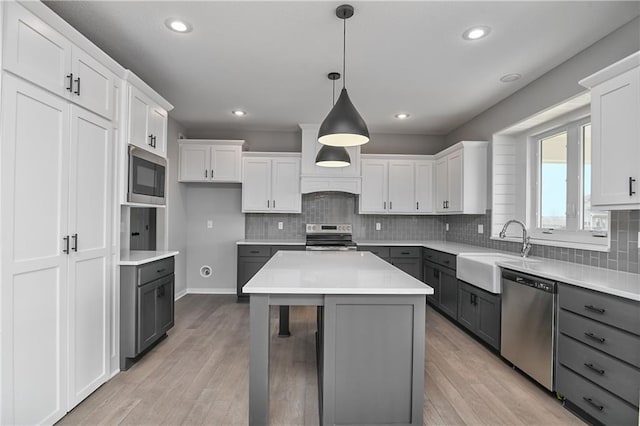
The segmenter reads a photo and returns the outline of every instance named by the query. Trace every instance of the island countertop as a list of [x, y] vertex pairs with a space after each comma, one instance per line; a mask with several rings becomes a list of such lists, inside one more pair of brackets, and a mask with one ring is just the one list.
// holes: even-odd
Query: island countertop
[[307, 294], [410, 295], [429, 295], [435, 293], [432, 288], [369, 252], [332, 252], [310, 251], [287, 251], [276, 253], [254, 276], [243, 288], [244, 293], [255, 294]]

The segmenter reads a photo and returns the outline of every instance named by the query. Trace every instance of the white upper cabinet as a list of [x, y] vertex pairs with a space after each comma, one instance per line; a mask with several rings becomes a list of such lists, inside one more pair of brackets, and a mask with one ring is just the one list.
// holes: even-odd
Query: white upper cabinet
[[245, 153], [243, 157], [242, 176], [242, 212], [279, 213], [301, 213], [300, 173], [300, 155], [285, 153], [253, 153], [249, 154]]
[[245, 142], [241, 140], [185, 140], [179, 140], [179, 162], [180, 166], [179, 177], [179, 182], [209, 182], [240, 183], [242, 175], [242, 146]]
[[487, 141], [465, 141], [455, 144], [436, 155], [436, 188], [435, 207], [437, 213], [458, 214], [482, 214], [486, 213], [487, 199]]
[[592, 166], [591, 206], [607, 210], [626, 209], [640, 209], [640, 51], [581, 81], [580, 84], [591, 89], [592, 150], [591, 155]]
[[3, 52], [3, 64], [4, 68], [52, 92], [84, 107], [108, 119], [114, 119], [114, 84], [115, 76], [108, 69], [41, 20], [29, 12], [21, 5], [15, 2], [5, 2], [5, 15], [6, 35]]
[[383, 155], [363, 155], [361, 164], [362, 174], [362, 192], [360, 196], [359, 213], [364, 214], [426, 214], [432, 212], [433, 179], [432, 175], [433, 171], [431, 156]]
[[131, 144], [165, 158], [166, 156], [166, 139], [168, 120], [168, 116], [165, 109], [153, 102], [153, 100], [133, 85], [129, 85], [128, 124], [128, 134], [127, 143]]

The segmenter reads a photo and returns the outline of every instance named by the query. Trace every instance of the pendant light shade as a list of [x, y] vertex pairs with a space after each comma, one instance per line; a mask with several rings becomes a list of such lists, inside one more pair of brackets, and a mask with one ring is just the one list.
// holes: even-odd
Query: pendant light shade
[[315, 161], [317, 166], [326, 167], [336, 168], [341, 167], [346, 167], [350, 165], [350, 157], [348, 153], [344, 147], [336, 147], [332, 146], [324, 145], [320, 150], [317, 155]]
[[348, 95], [346, 88], [343, 88], [337, 101], [321, 125], [318, 134], [318, 140], [321, 144], [340, 147], [361, 145], [369, 142], [369, 132], [366, 124], [352, 103]]
[[319, 130], [318, 136], [318, 140], [321, 144], [335, 147], [358, 146], [369, 142], [369, 134], [367, 126], [365, 122], [351, 101], [347, 92], [345, 83], [346, 45], [346, 20], [354, 15], [354, 8], [350, 5], [344, 4], [336, 8], [336, 16], [343, 20], [343, 86], [338, 100], [322, 123]]

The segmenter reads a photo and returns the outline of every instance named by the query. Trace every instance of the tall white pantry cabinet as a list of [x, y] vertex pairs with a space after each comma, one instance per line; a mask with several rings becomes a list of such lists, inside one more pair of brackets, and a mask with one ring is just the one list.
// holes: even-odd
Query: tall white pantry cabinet
[[[0, 424], [53, 424], [107, 380], [113, 372], [113, 360], [118, 359], [117, 278], [119, 207], [116, 201], [123, 186], [121, 172], [116, 174], [123, 150], [117, 147], [125, 142], [120, 128], [127, 103], [123, 91], [129, 73], [40, 2], [0, 1], [2, 45], [0, 96], [0, 355]], [[155, 131], [164, 142], [166, 123], [165, 127]]]

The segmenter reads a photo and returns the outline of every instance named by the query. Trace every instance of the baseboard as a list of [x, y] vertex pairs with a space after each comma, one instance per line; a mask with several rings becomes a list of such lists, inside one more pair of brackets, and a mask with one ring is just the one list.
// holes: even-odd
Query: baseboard
[[208, 294], [231, 295], [236, 295], [236, 288], [228, 289], [223, 289], [201, 288], [187, 288], [186, 291], [187, 294]]
[[183, 297], [187, 294], [187, 289], [185, 289], [175, 294], [175, 296], [174, 300], [176, 301]]

